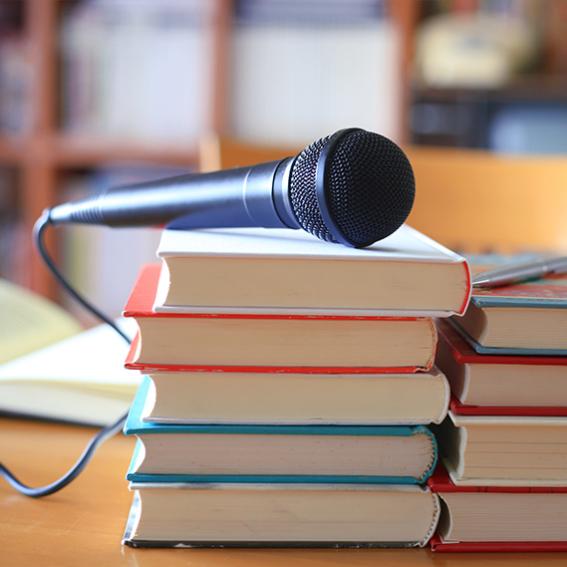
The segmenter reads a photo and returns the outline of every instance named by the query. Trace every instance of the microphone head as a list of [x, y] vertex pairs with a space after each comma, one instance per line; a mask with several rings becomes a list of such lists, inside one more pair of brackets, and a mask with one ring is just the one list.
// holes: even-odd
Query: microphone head
[[401, 226], [411, 211], [415, 194], [415, 182], [412, 168], [405, 154], [394, 142], [383, 136], [360, 129], [347, 129], [318, 140], [307, 147], [296, 157], [291, 167], [289, 187], [289, 197], [292, 210], [302, 228], [322, 240], [341, 243], [354, 247], [365, 247], [391, 234]]

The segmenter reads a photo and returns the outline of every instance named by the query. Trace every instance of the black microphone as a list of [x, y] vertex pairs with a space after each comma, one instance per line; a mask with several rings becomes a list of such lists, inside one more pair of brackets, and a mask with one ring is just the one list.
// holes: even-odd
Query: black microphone
[[116, 227], [162, 225], [179, 230], [227, 227], [254, 227], [303, 229], [321, 239], [354, 247], [365, 247], [389, 235], [402, 225], [411, 211], [415, 194], [413, 170], [404, 152], [393, 142], [384, 136], [352, 127], [317, 140], [295, 157], [253, 166], [202, 174], [190, 174], [156, 181], [111, 188], [95, 197], [58, 205], [47, 212], [51, 224], [74, 223], [92, 224]]

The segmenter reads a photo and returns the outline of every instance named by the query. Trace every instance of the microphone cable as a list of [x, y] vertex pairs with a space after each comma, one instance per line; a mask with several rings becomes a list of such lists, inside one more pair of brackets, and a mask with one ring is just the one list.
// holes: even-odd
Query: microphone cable
[[[98, 447], [109, 438], [113, 436], [121, 430], [127, 418], [128, 412], [110, 424], [101, 429], [93, 436], [76, 462], [63, 476], [51, 483], [40, 487], [30, 487], [18, 479], [5, 465], [0, 462], [0, 475], [16, 490], [27, 497], [38, 498], [50, 495], [62, 489], [77, 478], [91, 460]], [[102, 312], [78, 292], [64, 276], [48, 253], [45, 243], [45, 234], [48, 227], [52, 226], [51, 209], [46, 209], [37, 221], [33, 230], [33, 237], [36, 248], [45, 264], [53, 276], [62, 287], [68, 293], [89, 312], [108, 325], [130, 345], [131, 340], [125, 332], [109, 317]]]

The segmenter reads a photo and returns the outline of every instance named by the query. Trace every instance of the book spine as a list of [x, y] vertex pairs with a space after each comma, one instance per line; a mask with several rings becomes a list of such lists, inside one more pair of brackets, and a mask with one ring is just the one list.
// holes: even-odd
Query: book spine
[[415, 426], [411, 428], [414, 435], [422, 434], [428, 437], [431, 444], [431, 458], [427, 466], [421, 476], [417, 478], [418, 484], [424, 484], [432, 475], [438, 463], [439, 456], [439, 452], [437, 440], [432, 431], [428, 427], [421, 425]]

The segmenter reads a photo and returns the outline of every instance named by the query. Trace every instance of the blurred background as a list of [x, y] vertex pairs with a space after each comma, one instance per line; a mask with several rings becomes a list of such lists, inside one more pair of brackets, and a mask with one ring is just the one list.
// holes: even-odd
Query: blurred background
[[[0, 0], [0, 276], [59, 300], [57, 288], [31, 248], [30, 229], [45, 206], [91, 194], [111, 185], [288, 156], [315, 139], [344, 127], [359, 126], [390, 136], [407, 150], [416, 172], [418, 197], [410, 223], [455, 249], [478, 251], [562, 250], [567, 247], [567, 157], [567, 18], [567, 1], [561, 0]], [[115, 316], [119, 313], [141, 263], [153, 260], [159, 235], [155, 230], [116, 230], [74, 227], [59, 231], [49, 244], [72, 281], [99, 305]]]

